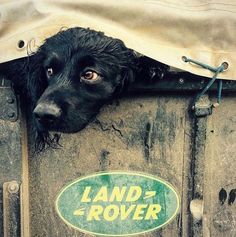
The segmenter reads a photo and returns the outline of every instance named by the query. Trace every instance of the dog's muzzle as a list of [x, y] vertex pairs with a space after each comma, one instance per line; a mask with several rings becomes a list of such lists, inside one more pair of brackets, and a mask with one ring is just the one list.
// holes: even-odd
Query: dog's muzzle
[[62, 110], [54, 103], [42, 102], [40, 102], [35, 108], [33, 112], [36, 119], [39, 124], [44, 126], [45, 127], [49, 127], [59, 120], [60, 119], [62, 114]]

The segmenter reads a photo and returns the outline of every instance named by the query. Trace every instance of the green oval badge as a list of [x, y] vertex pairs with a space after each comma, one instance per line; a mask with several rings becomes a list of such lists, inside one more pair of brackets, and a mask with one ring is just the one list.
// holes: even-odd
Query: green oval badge
[[83, 232], [97, 235], [120, 236], [135, 235], [151, 231], [161, 227], [171, 221], [176, 215], [179, 209], [180, 201], [176, 191], [170, 184], [158, 178], [148, 175], [129, 172], [109, 172], [105, 173], [100, 173], [81, 178], [66, 186], [60, 193], [56, 201], [56, 208], [59, 215], [65, 223]]

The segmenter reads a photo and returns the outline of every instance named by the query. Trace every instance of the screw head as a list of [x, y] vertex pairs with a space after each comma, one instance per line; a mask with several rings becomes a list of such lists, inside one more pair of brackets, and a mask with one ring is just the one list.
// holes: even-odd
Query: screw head
[[184, 79], [182, 78], [180, 78], [179, 81], [180, 84], [184, 84]]
[[8, 186], [8, 190], [10, 193], [14, 193], [18, 192], [19, 188], [19, 184], [15, 181], [11, 182]]

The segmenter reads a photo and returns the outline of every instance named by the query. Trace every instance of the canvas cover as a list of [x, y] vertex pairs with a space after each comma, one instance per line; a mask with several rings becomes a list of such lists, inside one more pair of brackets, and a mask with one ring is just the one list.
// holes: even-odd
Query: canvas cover
[[215, 67], [219, 66], [223, 62], [229, 63], [229, 69], [219, 74], [218, 78], [236, 80], [236, 0], [230, 0], [120, 0], [20, 0], [0, 0], [0, 63], [23, 57], [34, 51], [42, 44], [45, 39], [66, 28], [78, 26], [89, 28], [105, 32], [109, 36], [119, 38], [125, 42], [126, 46], [131, 48], [140, 53], [167, 64], [199, 75], [212, 77], [212, 72], [209, 71], [193, 64], [183, 62], [182, 55]]

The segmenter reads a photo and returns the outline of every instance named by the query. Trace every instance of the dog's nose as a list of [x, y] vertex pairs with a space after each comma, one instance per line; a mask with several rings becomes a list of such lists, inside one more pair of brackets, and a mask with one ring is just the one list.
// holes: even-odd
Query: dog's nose
[[62, 113], [62, 111], [56, 104], [52, 103], [45, 103], [41, 102], [43, 103], [39, 103], [35, 108], [33, 112], [35, 116], [35, 117], [39, 122], [44, 124], [47, 125], [51, 124], [57, 120], [58, 119], [59, 119]]

